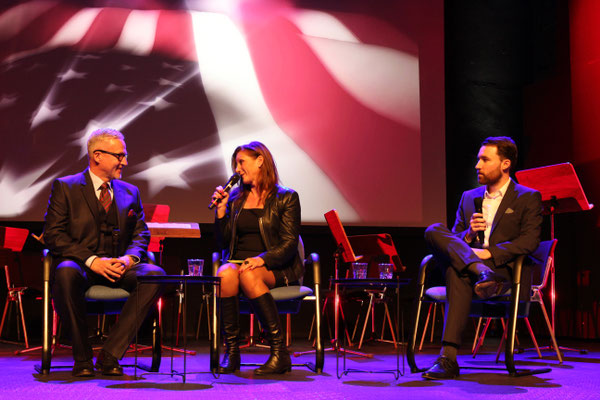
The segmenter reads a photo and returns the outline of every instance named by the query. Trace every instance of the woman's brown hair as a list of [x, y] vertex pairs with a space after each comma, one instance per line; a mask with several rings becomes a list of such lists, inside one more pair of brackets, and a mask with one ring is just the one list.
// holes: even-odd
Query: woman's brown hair
[[[268, 148], [262, 143], [257, 141], [253, 141], [247, 144], [238, 146], [234, 151], [231, 160], [232, 171], [235, 172], [236, 166], [236, 157], [239, 152], [243, 151], [255, 159], [262, 155], [263, 159], [263, 163], [260, 169], [260, 173], [258, 177], [257, 188], [260, 194], [264, 194], [266, 199], [270, 193], [274, 191], [279, 181], [278, 171], [272, 155]], [[246, 192], [248, 188], [244, 187], [243, 183], [241, 183], [242, 192]], [[239, 193], [240, 197], [239, 198], [245, 197], [244, 193]]]

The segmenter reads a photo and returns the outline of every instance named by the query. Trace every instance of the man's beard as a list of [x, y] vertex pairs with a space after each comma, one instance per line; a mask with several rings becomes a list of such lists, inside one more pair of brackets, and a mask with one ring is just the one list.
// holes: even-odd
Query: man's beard
[[501, 171], [497, 170], [498, 171], [494, 171], [490, 176], [490, 174], [486, 175], [481, 174], [483, 175], [478, 174], [478, 180], [480, 184], [484, 185], [491, 186], [499, 182], [502, 177], [502, 175]]

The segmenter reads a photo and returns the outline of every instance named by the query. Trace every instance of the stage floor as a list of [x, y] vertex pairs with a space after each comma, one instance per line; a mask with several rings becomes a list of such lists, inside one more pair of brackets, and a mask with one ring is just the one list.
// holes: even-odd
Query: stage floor
[[[291, 373], [275, 377], [254, 377], [252, 371], [254, 367], [243, 367], [241, 373], [214, 378], [208, 371], [208, 347], [202, 342], [193, 341], [190, 348], [198, 351], [198, 355], [187, 357], [187, 371], [202, 372], [189, 374], [185, 385], [180, 377], [167, 375], [146, 375], [135, 380], [133, 368], [125, 368], [125, 377], [71, 378], [70, 369], [52, 371], [50, 375], [43, 376], [36, 373], [33, 366], [39, 363], [39, 352], [28, 355], [13, 355], [21, 347], [0, 343], [0, 399], [59, 399], [68, 400], [97, 399], [189, 399], [208, 398], [212, 400], [228, 399], [359, 399], [363, 400], [402, 399], [497, 399], [600, 399], [600, 342], [577, 342], [559, 343], [590, 350], [587, 355], [566, 351], [564, 364], [559, 365], [551, 352], [545, 351], [543, 359], [538, 359], [533, 351], [515, 355], [519, 365], [526, 368], [552, 367], [551, 373], [512, 379], [504, 372], [479, 370], [462, 370], [460, 379], [444, 381], [425, 381], [417, 374], [411, 374], [406, 364], [406, 373], [397, 380], [390, 374], [352, 373], [337, 379], [335, 353], [326, 353], [324, 374], [317, 375], [305, 368], [295, 367]], [[362, 350], [375, 353], [373, 358], [348, 357], [348, 367], [363, 369], [395, 369], [396, 357], [390, 344], [368, 343]], [[474, 358], [467, 354], [460, 355], [458, 361], [461, 366], [494, 366], [495, 353], [494, 340], [490, 340], [485, 352]], [[268, 350], [253, 348], [242, 351], [242, 362], [265, 362], [268, 356]], [[428, 366], [435, 358], [437, 349], [430, 347], [417, 355], [418, 366]], [[71, 363], [70, 350], [58, 350], [53, 361], [57, 364]], [[161, 372], [169, 372], [170, 365], [169, 353], [164, 352]], [[174, 361], [176, 369], [183, 369], [183, 356], [177, 354]], [[292, 360], [301, 363], [313, 361], [314, 356], [305, 355]], [[307, 350], [308, 344], [295, 341], [293, 350]], [[133, 363], [133, 356], [127, 354], [122, 363]], [[149, 361], [149, 355], [143, 354], [144, 361]]]

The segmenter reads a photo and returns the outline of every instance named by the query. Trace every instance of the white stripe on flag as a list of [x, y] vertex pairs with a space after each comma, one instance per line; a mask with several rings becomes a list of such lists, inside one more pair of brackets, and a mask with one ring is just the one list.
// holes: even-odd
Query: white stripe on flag
[[283, 184], [291, 187], [299, 193], [303, 207], [303, 219], [315, 221], [323, 220], [323, 213], [335, 207], [346, 221], [351, 222], [359, 221], [358, 215], [331, 180], [307, 154], [277, 126], [262, 95], [247, 46], [241, 31], [228, 16], [211, 13], [192, 12], [195, 41], [201, 78], [216, 122], [223, 152], [223, 161], [227, 170], [231, 155], [236, 146], [254, 140], [262, 141], [274, 154]]
[[134, 10], [129, 15], [126, 21], [120, 38], [115, 48], [129, 52], [138, 55], [149, 55], [152, 51], [155, 41], [156, 29], [160, 11], [148, 11]]

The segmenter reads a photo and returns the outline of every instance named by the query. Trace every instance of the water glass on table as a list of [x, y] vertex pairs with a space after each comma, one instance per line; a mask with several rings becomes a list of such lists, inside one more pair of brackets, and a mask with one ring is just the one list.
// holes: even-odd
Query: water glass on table
[[390, 263], [380, 263], [378, 264], [379, 274], [379, 278], [382, 279], [392, 279], [393, 277], [394, 266]]
[[353, 277], [355, 279], [366, 279], [367, 277], [368, 263], [360, 263], [356, 262], [351, 264]]
[[202, 276], [203, 272], [204, 259], [189, 259], [187, 260], [188, 264], [188, 275], [191, 276]]

